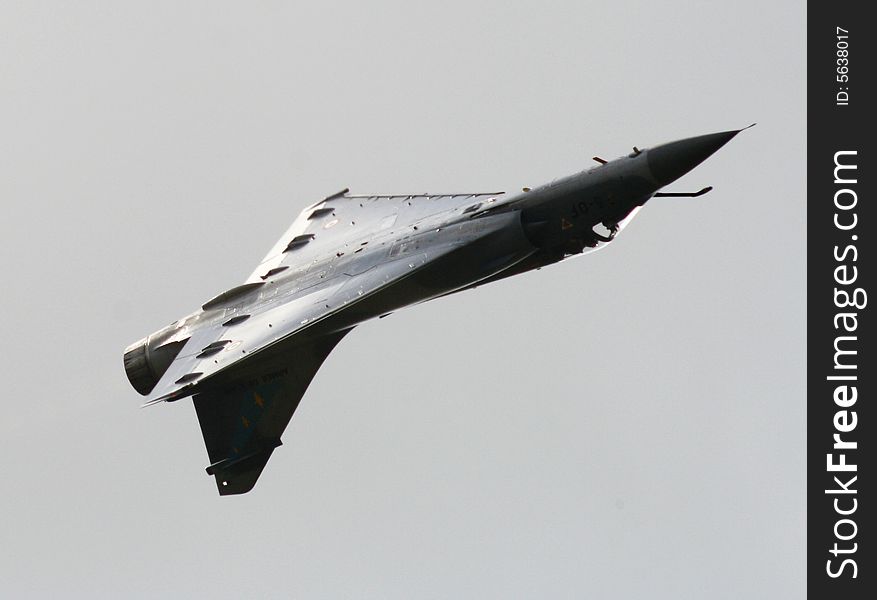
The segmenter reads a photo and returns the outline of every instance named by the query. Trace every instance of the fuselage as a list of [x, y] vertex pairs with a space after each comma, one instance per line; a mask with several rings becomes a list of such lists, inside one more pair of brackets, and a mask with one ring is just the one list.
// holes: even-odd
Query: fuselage
[[342, 326], [352, 325], [403, 307], [529, 271], [610, 244], [641, 207], [663, 187], [692, 169], [732, 138], [738, 130], [686, 139], [643, 150], [635, 148], [630, 154], [611, 161], [599, 161], [591, 168], [512, 195], [474, 201], [466, 200], [446, 211], [446, 218], [437, 220], [437, 234], [454, 235], [454, 227], [471, 226], [481, 220], [492, 221], [484, 226], [492, 229], [492, 233], [460, 248], [354, 308]]
[[[535, 269], [609, 244], [643, 204], [662, 188], [699, 164], [739, 132], [731, 131], [690, 138], [644, 150], [634, 149], [630, 154], [608, 162], [601, 159], [591, 168], [515, 194], [451, 194], [395, 196], [351, 196], [342, 192], [308, 208], [293, 227], [295, 235], [289, 240], [283, 238], [249, 281], [205, 303], [202, 308], [141, 340], [126, 351], [126, 369], [135, 388], [146, 394], [196, 330], [228, 323], [297, 302], [319, 303], [320, 315], [302, 321], [303, 329], [295, 337], [300, 341], [348, 330], [362, 322], [411, 305]], [[396, 276], [386, 285], [368, 278], [370, 273], [380, 273], [391, 263], [411, 272]], [[270, 344], [282, 350], [281, 337]]]

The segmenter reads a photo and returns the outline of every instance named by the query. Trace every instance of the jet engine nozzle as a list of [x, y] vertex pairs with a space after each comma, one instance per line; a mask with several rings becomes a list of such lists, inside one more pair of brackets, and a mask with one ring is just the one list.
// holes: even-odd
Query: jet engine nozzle
[[162, 343], [162, 339], [170, 336], [150, 335], [128, 347], [124, 354], [124, 367], [129, 381], [136, 391], [142, 395], [148, 395], [152, 390], [185, 344], [188, 338], [177, 341]]

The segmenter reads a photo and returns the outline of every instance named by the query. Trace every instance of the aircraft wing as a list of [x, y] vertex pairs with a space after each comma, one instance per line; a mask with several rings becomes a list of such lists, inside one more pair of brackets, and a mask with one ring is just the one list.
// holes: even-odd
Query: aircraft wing
[[[294, 289], [284, 293], [282, 300], [263, 299], [264, 305], [254, 298], [252, 307], [241, 306], [221, 317], [229, 319], [194, 328], [188, 341], [146, 399], [145, 405], [166, 401], [172, 401], [197, 393], [200, 388], [207, 387], [226, 371], [237, 370], [242, 363], [258, 362], [260, 353], [283, 341], [301, 334], [307, 329], [346, 309], [352, 304], [403, 278], [425, 264], [427, 259], [452, 250], [450, 246], [411, 256], [404, 256], [384, 264], [376, 265], [364, 272], [354, 275], [338, 273], [303, 290]], [[245, 319], [236, 323], [233, 319]], [[232, 325], [222, 325], [231, 321]]]
[[220, 495], [242, 494], [252, 489], [275, 448], [281, 444], [281, 437], [308, 386], [324, 360], [347, 331], [344, 331], [296, 346], [278, 357], [269, 371], [262, 369], [245, 374], [245, 383], [195, 394], [194, 403], [211, 464], [207, 469], [207, 473], [214, 476]]
[[[168, 342], [188, 340], [147, 397], [144, 405], [176, 400], [196, 393], [216, 383], [223, 372], [239, 367], [240, 363], [257, 361], [259, 354], [280, 343], [303, 335], [304, 331], [350, 310], [354, 305], [411, 275], [430, 263], [479, 238], [501, 229], [512, 216], [506, 213], [473, 220], [465, 219], [448, 228], [437, 227], [428, 217], [415, 221], [422, 226], [406, 225], [409, 234], [400, 236], [392, 231], [383, 237], [372, 233], [365, 244], [356, 237], [336, 237], [322, 243], [332, 245], [319, 251], [295, 246], [268, 261], [275, 261], [269, 269], [288, 269], [294, 276], [248, 282], [218, 296], [204, 305], [204, 311], [195, 316], [192, 323], [180, 329]], [[276, 247], [286, 247], [302, 235], [291, 232], [284, 236]]]
[[[247, 279], [246, 283], [256, 283], [264, 280], [265, 275], [275, 269], [296, 268], [327, 252], [354, 252], [372, 244], [380, 244], [383, 240], [405, 231], [413, 232], [425, 230], [437, 217], [455, 209], [462, 215], [469, 208], [495, 206], [503, 192], [454, 194], [362, 195], [350, 195], [344, 190], [308, 207], [300, 213], [288, 230], [271, 249]], [[293, 240], [299, 240], [292, 252], [288, 247]]]

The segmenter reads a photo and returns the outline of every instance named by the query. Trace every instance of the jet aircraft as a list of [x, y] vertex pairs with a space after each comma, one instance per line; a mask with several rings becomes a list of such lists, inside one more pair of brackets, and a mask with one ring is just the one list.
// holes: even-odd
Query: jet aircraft
[[217, 295], [191, 314], [129, 346], [124, 353], [124, 369], [133, 388], [147, 397], [144, 406], [192, 397], [210, 460], [206, 472], [215, 478], [220, 495], [243, 494], [253, 488], [317, 370], [340, 340], [359, 324], [405, 307], [542, 267], [608, 245], [651, 197], [703, 195], [711, 187], [692, 193], [670, 193], [658, 191], [695, 167], [743, 130], [734, 130], [688, 138], [642, 150], [635, 147], [629, 155], [609, 161], [596, 157], [592, 168], [516, 194], [494, 193], [381, 194], [357, 195], [346, 189], [307, 207], [243, 283]]

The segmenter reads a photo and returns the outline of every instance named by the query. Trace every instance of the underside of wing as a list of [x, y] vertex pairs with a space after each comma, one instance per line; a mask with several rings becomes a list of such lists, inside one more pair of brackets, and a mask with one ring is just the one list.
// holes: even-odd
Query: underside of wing
[[214, 476], [220, 495], [242, 494], [252, 489], [275, 448], [281, 445], [281, 437], [308, 386], [319, 368], [333, 348], [345, 336], [346, 331], [294, 346], [270, 360], [263, 361], [258, 367], [242, 372], [221, 388], [196, 394], [193, 399], [210, 461], [207, 473]]
[[177, 400], [212, 386], [223, 372], [243, 364], [256, 362], [263, 351], [294, 339], [317, 327], [323, 332], [345, 329], [378, 315], [351, 309], [459, 249], [502, 229], [514, 216], [498, 215], [475, 220], [465, 220], [447, 229], [429, 226], [420, 230], [412, 228], [408, 234], [360, 246], [362, 252], [337, 252], [313, 264], [314, 268], [295, 276], [283, 277], [256, 287], [241, 286], [247, 289], [244, 299], [232, 294], [227, 296], [230, 307], [223, 304], [223, 294], [204, 305], [206, 310], [198, 316], [203, 321], [193, 325], [191, 331], [181, 330], [178, 337], [191, 336], [148, 396], [146, 404]]
[[468, 209], [489, 205], [503, 192], [447, 194], [402, 194], [350, 195], [346, 189], [310, 206], [300, 213], [293, 223], [262, 260], [246, 281], [250, 283], [265, 281], [275, 269], [293, 268], [297, 265], [308, 264], [315, 256], [344, 247], [355, 253], [365, 240], [372, 244], [383, 236], [391, 237], [436, 215], [455, 208]]

